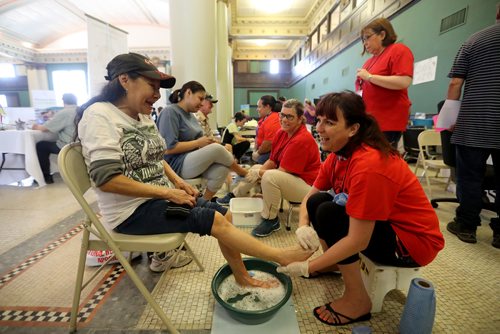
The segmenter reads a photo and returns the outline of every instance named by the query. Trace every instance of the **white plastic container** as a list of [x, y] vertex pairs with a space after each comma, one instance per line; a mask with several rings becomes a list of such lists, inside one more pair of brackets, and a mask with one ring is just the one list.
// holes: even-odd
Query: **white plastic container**
[[261, 219], [261, 213], [263, 209], [263, 202], [261, 198], [242, 197], [240, 198], [232, 198], [230, 201], [230, 210], [232, 214], [233, 220], [233, 224], [236, 226], [256, 226], [260, 223]]

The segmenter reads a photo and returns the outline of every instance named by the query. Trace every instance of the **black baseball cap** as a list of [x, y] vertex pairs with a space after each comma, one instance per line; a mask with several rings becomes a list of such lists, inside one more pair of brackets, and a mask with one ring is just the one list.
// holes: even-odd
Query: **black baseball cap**
[[174, 86], [176, 82], [175, 77], [159, 71], [149, 58], [136, 53], [129, 53], [127, 54], [121, 54], [112, 59], [108, 64], [106, 68], [107, 72], [106, 80], [110, 81], [122, 74], [130, 72], [135, 72], [145, 77], [152, 79], [160, 80], [160, 88], [170, 88]]
[[205, 97], [205, 100], [207, 100], [215, 104], [216, 102], [217, 104], [218, 100], [214, 98], [211, 94], [207, 93]]

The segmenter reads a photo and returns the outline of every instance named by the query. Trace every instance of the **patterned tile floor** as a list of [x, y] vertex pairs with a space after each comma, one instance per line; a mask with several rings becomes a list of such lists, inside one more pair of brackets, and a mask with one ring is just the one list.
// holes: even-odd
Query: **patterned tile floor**
[[[58, 245], [57, 240], [81, 222], [81, 214], [59, 178], [55, 184], [41, 189], [0, 186], [0, 282], [6, 283], [0, 286], [0, 311], [14, 306], [20, 310], [38, 309], [46, 312], [70, 305], [74, 276], [72, 269], [64, 267], [77, 259], [72, 258], [79, 248], [77, 235]], [[456, 204], [442, 203], [437, 210], [447, 245], [433, 263], [425, 268], [422, 276], [432, 282], [436, 289], [437, 309], [433, 333], [498, 333], [500, 320], [500, 251], [490, 246], [492, 233], [487, 224], [493, 213], [483, 212], [483, 226], [478, 229], [478, 244], [472, 245], [463, 243], [446, 231], [446, 223], [452, 218]], [[162, 278], [148, 270], [146, 256], [134, 261], [134, 265], [150, 290], [156, 285], [155, 295], [183, 334], [210, 334], [214, 300], [210, 293], [209, 284], [214, 273], [224, 262], [213, 238], [189, 236], [190, 245], [200, 257], [206, 269], [202, 274], [194, 264], [170, 272]], [[125, 275], [121, 275], [109, 293], [104, 293], [98, 310], [90, 321], [78, 330], [82, 333], [160, 333], [158, 320]], [[296, 308], [298, 323], [301, 333], [350, 333], [352, 327], [348, 326], [333, 329], [318, 322], [311, 314], [313, 308], [342, 294], [343, 285], [340, 277], [323, 277], [313, 280], [293, 279], [294, 288], [293, 299]], [[383, 311], [364, 324], [370, 326], [374, 333], [397, 333], [397, 326], [405, 301], [405, 294], [393, 290], [385, 299]], [[58, 327], [45, 323], [24, 322], [24, 326], [0, 320], [0, 333], [67, 333], [67, 322], [62, 322]], [[263, 241], [276, 246], [285, 246], [294, 242], [294, 234], [283, 229]], [[433, 192], [434, 197], [449, 196], [443, 189], [443, 183], [434, 183]], [[32, 262], [34, 257], [37, 261], [22, 271], [18, 268]], [[293, 214], [292, 231], [297, 222], [297, 214]], [[53, 247], [56, 242], [54, 250], [45, 255], [44, 250]]]

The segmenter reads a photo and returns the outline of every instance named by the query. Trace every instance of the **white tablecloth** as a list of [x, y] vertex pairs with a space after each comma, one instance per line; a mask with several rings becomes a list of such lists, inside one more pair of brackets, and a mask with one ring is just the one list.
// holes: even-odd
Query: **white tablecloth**
[[[57, 135], [49, 132], [44, 132], [37, 130], [4, 130], [0, 132], [0, 153], [7, 153], [24, 154], [24, 167], [27, 173], [37, 181], [40, 187], [46, 186], [36, 152], [36, 143], [39, 141], [57, 141]], [[52, 169], [58, 164], [51, 163], [51, 171], [56, 172]], [[53, 159], [52, 157], [56, 155], [51, 155], [51, 159], [53, 163]]]

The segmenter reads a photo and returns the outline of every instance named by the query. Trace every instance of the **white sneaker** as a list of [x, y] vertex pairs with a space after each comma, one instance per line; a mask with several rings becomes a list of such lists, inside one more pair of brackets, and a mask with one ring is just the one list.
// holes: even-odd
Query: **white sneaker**
[[158, 253], [154, 253], [151, 257], [152, 260], [150, 266], [150, 270], [154, 272], [163, 272], [167, 268], [179, 268], [185, 266], [191, 262], [192, 258], [183, 250], [179, 250], [175, 249], [168, 252]]

